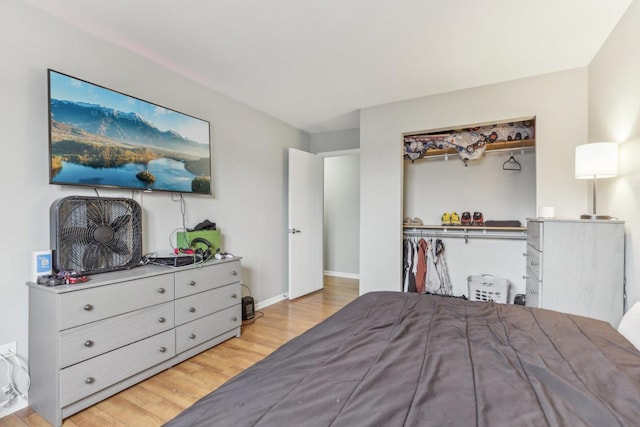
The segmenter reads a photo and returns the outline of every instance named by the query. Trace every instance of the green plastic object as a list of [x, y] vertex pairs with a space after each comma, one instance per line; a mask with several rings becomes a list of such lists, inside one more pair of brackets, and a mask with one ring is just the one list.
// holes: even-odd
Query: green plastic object
[[193, 247], [191, 243], [194, 239], [199, 238], [205, 239], [207, 241], [211, 243], [211, 253], [214, 254], [221, 249], [221, 234], [219, 229], [215, 230], [205, 230], [184, 232], [184, 231], [177, 232], [176, 237], [176, 248], [186, 248], [207, 250], [206, 244], [198, 242], [197, 241]]

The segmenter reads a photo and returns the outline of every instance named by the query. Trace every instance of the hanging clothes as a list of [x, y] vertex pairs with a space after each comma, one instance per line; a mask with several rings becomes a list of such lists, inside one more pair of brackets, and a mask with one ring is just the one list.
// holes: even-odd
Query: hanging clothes
[[426, 291], [435, 294], [451, 296], [453, 293], [447, 265], [444, 255], [445, 248], [443, 241], [439, 239], [434, 242], [431, 239], [428, 254], [427, 284]]
[[428, 269], [428, 274], [426, 278], [426, 291], [430, 293], [437, 293], [441, 286], [441, 279], [436, 268], [437, 260], [436, 249], [433, 244], [431, 240], [431, 244], [427, 253], [427, 262], [430, 267], [432, 267]]
[[413, 272], [414, 262], [414, 258], [415, 246], [413, 241], [409, 238], [404, 238], [404, 247], [403, 256], [404, 266], [403, 289], [406, 292], [416, 292], [415, 276]]
[[405, 237], [403, 241], [403, 291], [424, 293], [425, 292], [449, 296], [453, 294], [452, 287], [444, 254], [445, 250], [444, 244], [441, 239], [436, 240], [413, 237]]
[[427, 273], [427, 255], [429, 251], [428, 245], [426, 241], [422, 238], [418, 241], [417, 262], [416, 273], [415, 277], [416, 287], [416, 292], [424, 293], [426, 288], [426, 281], [425, 281]]

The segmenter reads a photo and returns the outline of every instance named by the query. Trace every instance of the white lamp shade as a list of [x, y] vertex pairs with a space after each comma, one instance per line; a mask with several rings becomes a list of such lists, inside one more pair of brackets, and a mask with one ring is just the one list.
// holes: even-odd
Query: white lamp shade
[[577, 146], [575, 152], [575, 178], [580, 179], [588, 179], [613, 177], [617, 175], [618, 165], [618, 144], [613, 142], [603, 142], [599, 143], [591, 143]]

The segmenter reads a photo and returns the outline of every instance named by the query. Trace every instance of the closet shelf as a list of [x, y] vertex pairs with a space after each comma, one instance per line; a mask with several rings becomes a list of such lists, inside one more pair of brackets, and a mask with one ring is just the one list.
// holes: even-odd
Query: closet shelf
[[[527, 140], [522, 140], [502, 141], [490, 143], [486, 145], [486, 151], [502, 150], [517, 149], [522, 148], [535, 147], [535, 139], [525, 139]], [[456, 150], [452, 148], [447, 149], [431, 149], [427, 150], [422, 158], [426, 158], [436, 156], [449, 155], [453, 155], [458, 154]]]
[[403, 233], [408, 236], [437, 237], [464, 238], [466, 243], [471, 238], [504, 239], [527, 240], [527, 227], [496, 227], [474, 226], [449, 226], [427, 225], [419, 226], [407, 225], [403, 225]]

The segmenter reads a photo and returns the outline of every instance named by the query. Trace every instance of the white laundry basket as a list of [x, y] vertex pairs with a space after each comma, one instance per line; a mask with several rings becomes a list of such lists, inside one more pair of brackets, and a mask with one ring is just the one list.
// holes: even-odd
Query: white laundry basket
[[491, 274], [483, 274], [479, 275], [472, 275], [467, 277], [469, 292], [469, 299], [472, 301], [480, 301], [502, 303], [507, 303], [508, 299], [509, 284], [510, 284], [508, 280]]

